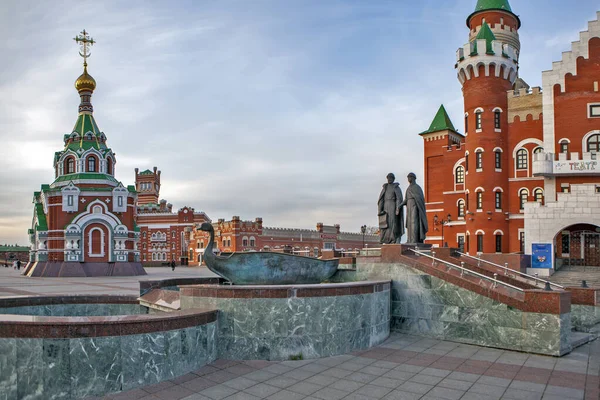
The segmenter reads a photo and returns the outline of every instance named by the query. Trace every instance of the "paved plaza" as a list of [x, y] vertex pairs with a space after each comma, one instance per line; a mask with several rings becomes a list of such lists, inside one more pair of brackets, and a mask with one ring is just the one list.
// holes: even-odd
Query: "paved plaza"
[[599, 400], [600, 341], [595, 341], [578, 348], [570, 354], [560, 358], [549, 357], [473, 346], [396, 333], [392, 333], [389, 339], [382, 345], [369, 350], [353, 354], [313, 360], [273, 362], [263, 361], [237, 361], [219, 360], [194, 372], [170, 381], [106, 397], [105, 399], [184, 400], [254, 400], [258, 399], [279, 400], [367, 400], [371, 399], [404, 400], [429, 399], [495, 400], [499, 399], [556, 400], [578, 399]]
[[[600, 339], [578, 348], [568, 355], [558, 358], [474, 346], [397, 333], [392, 333], [388, 340], [376, 348], [351, 354], [321, 359], [277, 362], [219, 360], [199, 370], [173, 380], [105, 397], [106, 399], [227, 400], [252, 400], [256, 399], [285, 400], [385, 399], [389, 400], [438, 399], [484, 400], [489, 399], [577, 399], [600, 400]], [[140, 280], [176, 277], [215, 276], [205, 267], [178, 267], [174, 272], [169, 268], [147, 268], [148, 275], [139, 277], [63, 278], [25, 278], [16, 270], [1, 267], [0, 272], [0, 297], [42, 295], [85, 294], [138, 295]]]
[[165, 279], [179, 277], [209, 277], [217, 276], [205, 267], [176, 267], [174, 271], [166, 267], [145, 268], [148, 275], [142, 276], [118, 277], [58, 278], [27, 277], [21, 276], [20, 271], [0, 266], [0, 298], [22, 296], [57, 295], [139, 295], [139, 281], [148, 280]]

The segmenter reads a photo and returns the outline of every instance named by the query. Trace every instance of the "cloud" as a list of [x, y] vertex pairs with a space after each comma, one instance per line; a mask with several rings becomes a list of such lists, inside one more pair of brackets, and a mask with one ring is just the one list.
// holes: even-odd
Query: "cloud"
[[[72, 37], [85, 27], [97, 41], [88, 67], [98, 84], [92, 100], [97, 121], [117, 155], [116, 176], [127, 185], [133, 183], [134, 167], [162, 169], [162, 195], [177, 208], [187, 205], [206, 212], [213, 220], [238, 215], [247, 220], [262, 215], [265, 226], [313, 228], [316, 222], [339, 223], [345, 231], [358, 231], [361, 224], [376, 225], [376, 200], [387, 172], [394, 172], [404, 188], [406, 173], [415, 171], [423, 184], [422, 140], [417, 134], [428, 127], [440, 104], [444, 102], [457, 128], [462, 124], [462, 97], [454, 69], [455, 49], [468, 40], [463, 18], [472, 10], [472, 1], [463, 0], [441, 4], [437, 1], [411, 2], [285, 1], [261, 0], [251, 4], [237, 0], [165, 3], [149, 1], [113, 2], [7, 2], [0, 17], [0, 51], [5, 61], [0, 79], [0, 181], [5, 189], [0, 195], [0, 241], [25, 243], [32, 212], [30, 201], [33, 191], [54, 179], [52, 165], [54, 152], [62, 149], [62, 137], [72, 129], [79, 99], [72, 85], [83, 67]], [[529, 59], [526, 70], [538, 76], [543, 68], [537, 59]], [[536, 21], [534, 6], [521, 18]], [[578, 28], [579, 22], [563, 27], [566, 33]], [[549, 35], [540, 43], [553, 43]]]

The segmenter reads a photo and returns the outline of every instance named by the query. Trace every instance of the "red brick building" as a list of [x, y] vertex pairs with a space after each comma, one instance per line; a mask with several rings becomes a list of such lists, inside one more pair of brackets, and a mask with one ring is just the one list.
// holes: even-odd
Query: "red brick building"
[[[139, 236], [135, 224], [137, 195], [134, 186], [125, 186], [114, 177], [117, 160], [114, 153], [107, 145], [107, 137], [99, 128], [94, 117], [91, 98], [97, 83], [87, 71], [87, 62], [84, 61], [84, 72], [74, 83], [81, 99], [77, 119], [73, 128], [63, 139], [62, 149], [55, 153], [53, 165], [55, 180], [50, 184], [41, 184], [41, 190], [34, 193], [34, 208], [32, 225], [29, 234], [31, 244], [30, 259], [27, 269], [28, 276], [83, 276], [140, 275], [145, 273], [140, 263], [137, 247]], [[84, 60], [89, 54], [85, 47], [94, 43], [84, 30], [76, 40], [82, 43]]]
[[[316, 230], [264, 227], [262, 218], [257, 218], [253, 221], [244, 221], [234, 215], [230, 221], [220, 219], [213, 225], [215, 230], [215, 245], [218, 250], [225, 253], [245, 251], [269, 251], [286, 252], [315, 257], [320, 256], [322, 250], [333, 250], [354, 251], [366, 247], [379, 247], [379, 239], [377, 235], [357, 233], [341, 232], [340, 225], [327, 226], [322, 223], [317, 223]], [[202, 263], [203, 252], [208, 242], [208, 234], [196, 228], [192, 232], [189, 245], [189, 260], [194, 259], [194, 266]]]
[[160, 179], [161, 173], [155, 166], [152, 171], [148, 170], [140, 172], [136, 167], [135, 171], [136, 189], [138, 193], [137, 212], [137, 224], [140, 230], [140, 250], [142, 263], [147, 266], [158, 266], [169, 263], [174, 259], [177, 264], [188, 265], [190, 238], [193, 228], [202, 223], [211, 221], [203, 211], [197, 212], [192, 208], [186, 206], [173, 213], [172, 205], [165, 200], [159, 200], [161, 183]]
[[[600, 206], [600, 196], [593, 197], [600, 189], [600, 168], [595, 158], [600, 149], [600, 24], [598, 20], [590, 22], [588, 30], [580, 34], [580, 41], [572, 43], [572, 51], [563, 53], [563, 61], [553, 63], [552, 70], [543, 73], [543, 88], [531, 88], [517, 75], [520, 52], [519, 30], [521, 21], [511, 8], [508, 0], [478, 0], [475, 11], [466, 18], [469, 30], [468, 43], [457, 50], [456, 71], [462, 87], [464, 102], [464, 134], [457, 132], [442, 105], [429, 129], [421, 134], [424, 140], [425, 193], [430, 230], [427, 242], [438, 246], [444, 243], [471, 253], [530, 253], [532, 243], [551, 243], [558, 256], [571, 253], [564, 241], [563, 235], [573, 226], [583, 223], [588, 225], [589, 238], [600, 231], [600, 215], [596, 217], [593, 210]], [[577, 192], [590, 194], [582, 204], [575, 206], [578, 196], [563, 196], [574, 191], [575, 185], [583, 185]], [[540, 224], [538, 220], [548, 215], [558, 221], [556, 226]], [[549, 210], [563, 207], [563, 212], [555, 215]]]

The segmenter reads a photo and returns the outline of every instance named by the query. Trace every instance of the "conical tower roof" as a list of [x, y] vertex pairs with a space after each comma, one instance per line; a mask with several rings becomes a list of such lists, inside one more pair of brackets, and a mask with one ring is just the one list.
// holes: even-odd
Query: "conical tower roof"
[[508, 0], [478, 0], [474, 11], [467, 19], [467, 26], [469, 26], [469, 22], [472, 17], [476, 14], [480, 12], [491, 11], [505, 11], [510, 13], [515, 16], [518, 22], [518, 25], [520, 28], [521, 24], [519, 17], [513, 12]]
[[448, 130], [453, 132], [457, 132], [450, 119], [443, 105], [441, 105], [434, 118], [428, 130], [425, 131], [419, 134], [421, 135], [441, 131]]

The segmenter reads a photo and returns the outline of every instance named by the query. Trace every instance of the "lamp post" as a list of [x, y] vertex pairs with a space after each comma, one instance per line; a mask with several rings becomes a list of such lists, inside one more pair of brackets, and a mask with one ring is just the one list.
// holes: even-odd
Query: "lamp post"
[[433, 219], [434, 225], [441, 225], [442, 229], [442, 245], [443, 247], [447, 247], [447, 245], [444, 241], [444, 226], [449, 224], [451, 221], [451, 214], [448, 214], [446, 219], [440, 221], [437, 215], [438, 214], [436, 214]]
[[364, 250], [365, 246], [365, 235], [367, 226], [365, 225], [363, 225], [362, 227], [361, 225], [362, 240], [363, 238], [362, 243], [363, 241], [362, 247]]

